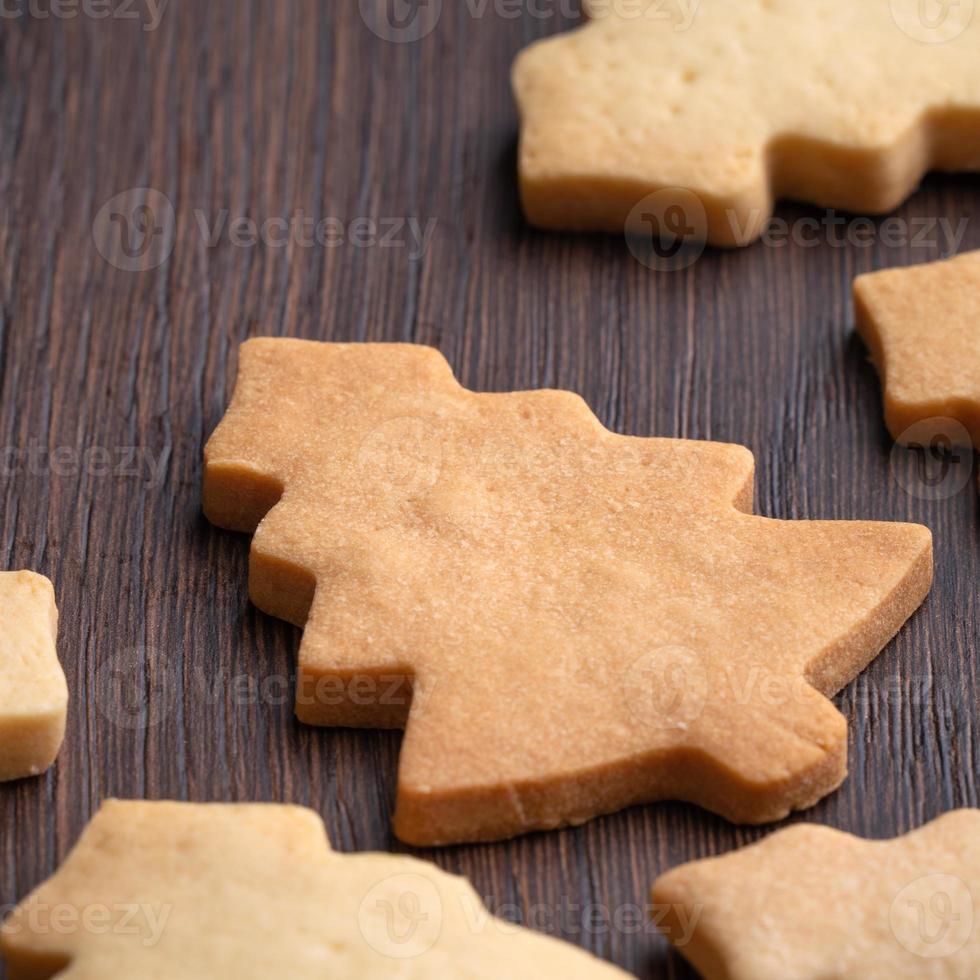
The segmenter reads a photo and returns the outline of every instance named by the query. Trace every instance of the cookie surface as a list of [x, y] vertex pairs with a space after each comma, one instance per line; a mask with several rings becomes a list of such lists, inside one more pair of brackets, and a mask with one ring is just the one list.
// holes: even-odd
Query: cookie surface
[[745, 245], [760, 235], [772, 213], [774, 197], [793, 197], [823, 206], [878, 213], [892, 210], [913, 190], [926, 170], [980, 170], [980, 21], [969, 4], [943, 4], [942, 17], [930, 22], [916, 0], [855, 3], [851, 0], [700, 0], [587, 0], [592, 20], [580, 29], [536, 43], [518, 56], [512, 81], [521, 117], [519, 168], [523, 204], [530, 223], [545, 228], [600, 231], [649, 233], [647, 209], [635, 207], [651, 193], [661, 191], [652, 210], [662, 215], [678, 210], [689, 235], [720, 245]]
[[43, 576], [26, 571], [0, 573], [0, 780], [12, 780], [40, 774], [53, 764], [64, 738], [68, 698], [66, 680], [57, 656], [56, 643], [58, 615], [52, 583]]
[[818, 825], [799, 825], [776, 833], [757, 844], [725, 856], [680, 866], [657, 880], [652, 897], [668, 937], [685, 937], [678, 947], [707, 980], [974, 980], [980, 975], [980, 809], [949, 813], [911, 834], [889, 841], [868, 841]]
[[921, 426], [933, 419], [940, 430], [944, 419], [953, 419], [966, 429], [974, 447], [980, 450], [980, 250], [950, 260], [906, 268], [892, 269], [860, 276], [853, 282], [857, 329], [868, 348], [883, 382], [886, 425], [894, 438], [901, 442], [909, 441], [904, 435], [910, 431], [922, 436]]
[[406, 728], [400, 761], [395, 831], [417, 845], [491, 839], [574, 823], [635, 803], [667, 798], [690, 800], [737, 821], [766, 822], [812, 804], [841, 783], [846, 773], [846, 721], [828, 700], [878, 653], [925, 597], [931, 582], [931, 535], [921, 526], [859, 522], [784, 522], [752, 516], [753, 459], [747, 449], [723, 444], [618, 436], [605, 429], [578, 395], [557, 390], [480, 395], [462, 388], [439, 352], [422, 346], [257, 340], [243, 344], [234, 398], [205, 452], [205, 513], [218, 526], [255, 533], [250, 558], [250, 595], [261, 609], [305, 627], [299, 658], [297, 714], [311, 724]]
[[109, 801], [99, 811], [59, 871], [15, 910], [0, 933], [11, 980], [64, 976], [79, 980], [104, 980], [109, 976], [180, 980], [287, 977], [296, 980], [457, 977], [484, 980], [501, 977], [613, 980], [627, 975], [575, 947], [492, 918], [470, 885], [424, 861], [384, 854], [339, 855], [331, 850], [320, 818], [310, 810], [290, 806], [159, 803]]

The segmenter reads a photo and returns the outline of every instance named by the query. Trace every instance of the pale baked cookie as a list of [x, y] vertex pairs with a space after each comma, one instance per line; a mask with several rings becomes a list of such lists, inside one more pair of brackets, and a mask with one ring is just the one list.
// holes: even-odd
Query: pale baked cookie
[[99, 811], [60, 870], [15, 910], [0, 933], [0, 947], [8, 963], [10, 980], [31, 980], [56, 974], [74, 980], [105, 980], [110, 977], [203, 980], [288, 978], [292, 980], [427, 978], [613, 980], [627, 975], [576, 947], [493, 918], [467, 882], [421, 860], [385, 854], [340, 855], [331, 850], [320, 818], [311, 810], [279, 805], [207, 805], [110, 801]]
[[893, 269], [860, 276], [854, 281], [854, 296], [858, 331], [868, 347], [884, 384], [885, 420], [894, 439], [907, 442], [906, 433], [914, 433], [916, 439], [922, 438], [921, 426], [931, 420], [942, 430], [945, 419], [953, 419], [967, 431], [974, 447], [980, 450], [980, 250], [950, 260], [906, 268]]
[[682, 865], [659, 878], [653, 889], [654, 918], [683, 955], [709, 980], [976, 980], [980, 975], [980, 809], [950, 813], [914, 832], [891, 841], [868, 841], [825, 827], [803, 824], [778, 832], [757, 844], [726, 856]]
[[11, 780], [40, 774], [53, 764], [64, 738], [68, 697], [66, 680], [56, 654], [57, 610], [53, 588], [48, 578], [28, 571], [0, 572], [0, 780]]
[[[937, 4], [938, 14], [917, 0], [585, 0], [593, 20], [581, 29], [536, 43], [518, 57], [512, 80], [522, 120], [519, 159], [521, 194], [528, 219], [538, 227], [562, 229], [647, 232], [650, 210], [717, 245], [744, 245], [758, 237], [771, 215], [774, 197], [791, 197], [830, 207], [877, 214], [896, 208], [929, 169], [980, 170], [980, 16], [974, 16], [973, 3]], [[639, 203], [657, 191], [665, 191], [648, 207]]]
[[892, 523], [775, 521], [752, 516], [753, 458], [743, 447], [703, 442], [623, 437], [606, 431], [579, 396], [559, 390], [478, 395], [459, 386], [441, 353], [422, 346], [255, 340], [243, 345], [233, 403], [205, 450], [204, 512], [218, 526], [254, 533], [250, 564], [250, 597], [262, 609], [306, 628], [299, 656], [297, 714], [310, 724], [407, 728], [402, 750], [395, 828], [400, 838], [418, 845], [490, 839], [574, 823], [639, 802], [668, 798], [691, 800], [736, 821], [764, 823], [813, 804], [846, 776], [846, 721], [828, 699], [868, 664], [922, 601], [932, 582], [931, 536], [925, 527]]

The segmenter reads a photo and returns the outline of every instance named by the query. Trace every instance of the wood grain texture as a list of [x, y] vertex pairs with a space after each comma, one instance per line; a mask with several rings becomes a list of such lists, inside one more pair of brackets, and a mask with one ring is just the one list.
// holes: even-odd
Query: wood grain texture
[[[0, 787], [0, 903], [14, 902], [55, 869], [103, 797], [287, 801], [315, 807], [340, 850], [402, 849], [389, 832], [399, 737], [390, 733], [310, 730], [294, 722], [290, 694], [299, 633], [246, 604], [247, 539], [210, 528], [199, 511], [202, 446], [228, 403], [240, 341], [258, 334], [330, 340], [406, 340], [439, 346], [465, 385], [484, 390], [553, 386], [579, 391], [609, 428], [626, 433], [718, 439], [746, 444], [757, 454], [759, 512], [779, 518], [874, 518], [926, 522], [936, 535], [937, 582], [924, 607], [860, 680], [837, 700], [850, 721], [851, 777], [805, 817], [873, 838], [903, 833], [953, 807], [980, 804], [978, 495], [973, 484], [935, 501], [901, 487], [915, 478], [916, 455], [893, 451], [881, 419], [879, 384], [854, 333], [849, 284], [856, 273], [934, 259], [947, 250], [935, 227], [929, 243], [884, 244], [876, 220], [866, 245], [829, 242], [707, 253], [686, 271], [657, 274], [633, 259], [620, 239], [539, 234], [522, 223], [514, 180], [516, 125], [507, 76], [514, 54], [532, 39], [572, 27], [559, 2], [511, 18], [502, 7], [447, 2], [433, 32], [417, 43], [390, 43], [368, 30], [356, 4], [309, 0], [170, 0], [155, 31], [144, 20], [22, 17], [0, 20], [0, 442], [3, 448], [2, 566], [35, 569], [53, 577], [61, 609], [60, 649], [72, 694], [68, 739], [57, 767], [43, 778]], [[653, 877], [678, 862], [731, 850], [768, 832], [731, 826], [688, 805], [636, 808], [571, 830], [423, 854], [470, 879], [492, 907], [582, 945], [646, 978], [693, 976], [650, 927], [631, 928], [629, 906], [645, 904]], [[235, 245], [226, 231], [212, 247], [201, 232], [224, 209], [234, 218], [436, 219], [432, 243], [421, 259], [381, 244]], [[106, 201], [129, 188], [152, 188], [169, 198], [176, 216], [172, 255], [156, 268], [132, 272], [113, 266], [97, 250], [92, 226]], [[961, 248], [980, 247], [980, 181], [937, 176], [897, 214], [908, 222], [969, 219]], [[789, 221], [823, 216], [815, 209], [783, 204], [777, 214]]]

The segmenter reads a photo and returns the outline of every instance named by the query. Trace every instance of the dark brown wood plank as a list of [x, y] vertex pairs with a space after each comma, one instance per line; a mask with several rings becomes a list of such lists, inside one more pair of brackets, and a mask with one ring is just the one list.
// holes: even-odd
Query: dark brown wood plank
[[[296, 801], [319, 810], [338, 849], [402, 849], [389, 832], [399, 738], [389, 733], [306, 730], [292, 719], [291, 680], [299, 632], [254, 611], [245, 600], [248, 539], [213, 530], [200, 516], [201, 447], [227, 404], [240, 340], [262, 334], [341, 340], [408, 340], [438, 345], [466, 384], [481, 389], [551, 386], [575, 389], [617, 431], [735, 441], [757, 453], [759, 512], [776, 517], [922, 520], [936, 533], [937, 585], [921, 612], [839, 702], [851, 724], [851, 778], [805, 817], [867, 836], [894, 836], [956, 806], [978, 805], [979, 500], [972, 486], [936, 502], [906, 492], [893, 474], [912, 475], [913, 456], [893, 451], [881, 420], [878, 381], [853, 333], [849, 283], [857, 272], [937, 258], [941, 243], [885, 247], [875, 221], [869, 246], [831, 242], [708, 253], [685, 272], [655, 273], [633, 260], [621, 239], [540, 234], [521, 221], [514, 182], [516, 123], [507, 74], [515, 52], [535, 38], [571, 27], [572, 16], [473, 16], [473, 3], [446, 3], [434, 32], [416, 43], [394, 44], [371, 34], [353, 3], [170, 0], [155, 31], [143, 21], [21, 17], [0, 23], [0, 435], [19, 454], [2, 475], [2, 565], [33, 568], [53, 576], [61, 607], [61, 651], [73, 696], [66, 749], [45, 778], [0, 787], [0, 903], [13, 903], [56, 868], [102, 797]], [[637, 807], [573, 830], [424, 854], [469, 877], [491, 906], [587, 947], [645, 978], [692, 976], [649, 925], [628, 925], [657, 873], [681, 861], [724, 851], [761, 837], [767, 829], [737, 828], [686, 805]], [[92, 225], [105, 202], [129, 188], [152, 188], [171, 202], [176, 218], [172, 255], [158, 267], [134, 272], [113, 267], [95, 248]], [[235, 245], [227, 227], [212, 246], [201, 232], [226, 217], [337, 219], [348, 231], [342, 245]], [[980, 182], [936, 176], [897, 214], [907, 222], [969, 219], [961, 248], [980, 247]], [[428, 251], [356, 244], [351, 221], [436, 221]], [[789, 221], [823, 216], [815, 209], [784, 204], [778, 214]]]

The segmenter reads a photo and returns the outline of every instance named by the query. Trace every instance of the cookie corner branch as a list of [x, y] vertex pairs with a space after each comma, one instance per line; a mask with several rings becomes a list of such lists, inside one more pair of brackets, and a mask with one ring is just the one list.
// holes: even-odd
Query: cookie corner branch
[[980, 452], [980, 251], [971, 251], [951, 259], [869, 273], [855, 278], [853, 289], [857, 329], [882, 380], [885, 420], [890, 433], [897, 442], [926, 444], [934, 437]]
[[970, 980], [980, 975], [980, 929], [975, 928], [974, 898], [980, 890], [980, 809], [964, 809], [948, 813], [905, 836], [885, 841], [867, 840], [824, 826], [803, 823], [777, 832], [759, 842], [724, 856], [680, 865], [658, 878], [651, 896], [663, 932], [706, 980], [815, 980], [826, 977], [919, 980], [928, 977]]
[[11, 781], [39, 775], [52, 766], [61, 748], [65, 734], [68, 699], [66, 679], [56, 652], [58, 613], [53, 586], [44, 576], [28, 571], [0, 572], [0, 781]]

